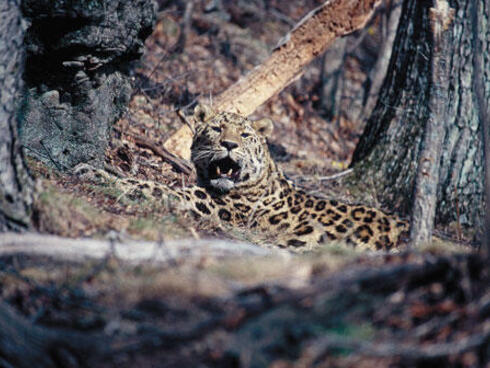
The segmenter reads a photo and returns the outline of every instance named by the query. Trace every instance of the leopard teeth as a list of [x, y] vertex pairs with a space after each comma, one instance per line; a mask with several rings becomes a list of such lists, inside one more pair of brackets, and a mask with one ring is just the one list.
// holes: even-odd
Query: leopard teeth
[[231, 169], [233, 168], [230, 168], [227, 174], [229, 176], [231, 176], [233, 170]]
[[221, 171], [219, 166], [218, 165], [216, 170], [218, 175], [221, 175]]

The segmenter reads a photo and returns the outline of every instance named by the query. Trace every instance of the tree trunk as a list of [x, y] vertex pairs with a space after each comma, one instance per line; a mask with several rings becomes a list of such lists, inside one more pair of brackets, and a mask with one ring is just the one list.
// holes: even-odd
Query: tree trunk
[[[485, 54], [483, 49], [483, 45], [485, 33], [483, 31], [482, 25], [478, 18], [479, 14], [479, 10], [482, 6], [481, 2], [480, 5], [474, 6], [472, 13], [473, 37], [475, 48], [475, 52], [473, 56], [473, 66], [475, 70], [475, 77], [473, 81], [473, 86], [475, 91], [479, 116], [481, 127], [484, 157], [484, 176], [485, 216], [483, 230], [484, 235], [483, 237], [482, 248], [488, 264], [490, 260], [490, 105], [487, 98], [485, 100], [485, 89], [483, 71]], [[484, 50], [488, 53], [488, 49]]]
[[412, 245], [420, 245], [431, 242], [437, 201], [437, 189], [439, 178], [441, 152], [445, 130], [445, 125], [447, 118], [447, 108], [445, 93], [448, 89], [449, 85], [448, 65], [447, 60], [451, 51], [446, 24], [450, 23], [454, 17], [454, 9], [450, 8], [446, 0], [434, 0], [430, 13], [432, 36], [432, 46], [431, 83], [433, 88], [430, 96], [429, 107], [429, 117], [426, 123], [424, 135], [421, 144], [420, 158], [416, 175], [412, 210], [410, 236]]
[[[22, 73], [24, 69], [24, 54], [23, 43], [25, 27], [20, 10], [20, 4], [13, 0], [0, 1], [0, 86], [0, 150], [0, 232], [10, 229], [21, 230], [29, 227], [31, 223], [32, 181], [25, 165], [17, 134], [19, 101], [22, 97]], [[53, 347], [53, 335], [46, 332], [41, 328], [35, 327], [13, 313], [9, 306], [0, 301], [0, 366], [11, 367], [57, 367], [52, 357], [48, 353]], [[69, 354], [60, 353], [65, 357]]]
[[23, 41], [25, 28], [20, 11], [20, 4], [13, 0], [0, 1], [0, 86], [0, 142], [0, 232], [10, 229], [17, 230], [28, 228], [31, 222], [32, 182], [24, 162], [22, 152], [17, 136], [18, 118], [17, 112], [22, 98], [21, 93], [23, 86], [22, 75], [24, 64], [24, 56]]
[[[403, 213], [407, 213], [412, 203], [415, 176], [421, 157], [421, 143], [430, 114], [429, 102], [436, 91], [431, 81], [434, 50], [430, 27], [429, 10], [432, 2], [405, 0], [388, 72], [378, 101], [354, 154], [352, 165], [356, 168], [356, 181], [363, 182], [367, 176], [375, 181], [380, 203], [391, 208], [395, 207]], [[455, 19], [447, 25], [451, 52], [447, 60], [449, 67], [449, 81], [440, 92], [447, 106], [447, 117], [440, 163], [437, 197], [436, 222], [446, 224], [457, 221], [462, 224], [481, 229], [484, 211], [483, 198], [483, 152], [480, 132], [482, 124], [478, 115], [475, 92], [471, 85], [476, 75], [472, 60], [476, 45], [472, 30], [472, 8], [477, 3], [469, 0], [451, 0], [448, 5], [455, 10]], [[483, 84], [486, 102], [490, 97], [490, 35], [485, 23], [490, 17], [490, 0], [484, 0], [485, 5], [478, 8], [479, 34], [482, 51]]]
[[345, 58], [347, 42], [347, 38], [340, 38], [335, 41], [333, 46], [328, 49], [322, 57], [320, 81], [321, 85], [319, 98], [320, 102], [320, 108], [328, 120], [338, 119], [341, 113], [341, 102], [343, 89], [341, 81], [343, 76], [343, 67], [345, 62]]

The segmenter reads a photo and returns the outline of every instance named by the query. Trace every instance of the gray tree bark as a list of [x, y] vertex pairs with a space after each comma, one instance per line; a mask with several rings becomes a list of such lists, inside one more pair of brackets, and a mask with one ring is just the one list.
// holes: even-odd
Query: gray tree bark
[[[17, 137], [18, 117], [17, 111], [21, 101], [23, 88], [22, 75], [24, 67], [24, 55], [23, 42], [25, 27], [20, 10], [20, 4], [15, 0], [0, 1], [0, 86], [0, 149], [0, 232], [10, 229], [21, 230], [28, 228], [31, 222], [32, 182], [24, 162], [21, 148]], [[54, 336], [45, 332], [40, 328], [32, 326], [14, 313], [6, 304], [0, 301], [0, 367], [59, 367], [48, 353], [51, 347]], [[62, 353], [59, 357], [67, 355]]]
[[81, 162], [90, 162], [97, 166], [103, 166], [105, 149], [107, 145], [111, 126], [127, 108], [131, 93], [130, 77], [127, 72], [130, 62], [139, 58], [143, 52], [145, 38], [151, 33], [155, 16], [153, 0], [101, 0], [95, 1], [75, 0], [71, 1], [57, 0], [22, 0], [23, 15], [32, 22], [26, 33], [26, 68], [24, 76], [29, 91], [24, 108], [20, 131], [20, 137], [29, 154], [49, 165], [61, 170], [69, 169]]
[[485, 32], [481, 32], [485, 29], [478, 19], [479, 10], [483, 6], [477, 2], [473, 6], [472, 12], [473, 36], [475, 51], [473, 55], [473, 66], [475, 70], [475, 77], [473, 83], [476, 96], [479, 118], [482, 125], [482, 137], [484, 157], [484, 174], [485, 196], [485, 215], [483, 231], [484, 231], [483, 242], [483, 250], [486, 254], [487, 264], [490, 260], [490, 105], [485, 97], [485, 89], [483, 72], [484, 68], [485, 56], [483, 47], [485, 40]]
[[430, 10], [430, 18], [432, 34], [432, 54], [431, 77], [430, 81], [433, 87], [428, 104], [429, 116], [426, 123], [425, 132], [422, 138], [420, 155], [415, 180], [414, 197], [412, 211], [410, 236], [412, 245], [421, 245], [431, 241], [435, 215], [437, 198], [437, 185], [439, 180], [440, 160], [448, 108], [444, 94], [448, 90], [449, 84], [448, 65], [447, 60], [451, 51], [448, 37], [447, 24], [451, 23], [454, 16], [454, 9], [450, 8], [446, 0], [434, 0], [434, 5]]
[[[380, 96], [354, 154], [352, 166], [356, 168], [357, 182], [361, 183], [367, 176], [376, 183], [380, 202], [385, 206], [398, 209], [402, 213], [408, 213], [412, 202], [416, 169], [421, 159], [421, 143], [430, 114], [429, 101], [435, 92], [431, 77], [432, 73], [433, 45], [430, 27], [429, 10], [431, 2], [405, 0], [387, 76], [383, 85]], [[447, 61], [449, 68], [449, 80], [446, 87], [439, 92], [448, 109], [440, 160], [439, 179], [437, 185], [437, 198], [436, 221], [442, 224], [448, 224], [455, 221], [482, 230], [484, 210], [483, 199], [483, 151], [481, 137], [481, 122], [476, 104], [476, 96], [472, 86], [475, 76], [472, 57], [475, 51], [472, 28], [472, 0], [450, 0], [448, 5], [456, 10], [453, 22], [448, 25], [448, 35], [451, 52]], [[483, 0], [484, 6], [479, 7], [477, 16], [479, 24], [482, 55], [483, 93], [487, 102], [490, 98], [490, 31], [485, 25], [490, 17], [490, 0]]]
[[17, 134], [18, 120], [17, 110], [21, 104], [23, 84], [22, 75], [24, 64], [24, 58], [23, 39], [26, 26], [23, 22], [20, 10], [20, 5], [17, 0], [7, 0], [0, 2], [0, 87], [0, 136], [0, 232], [10, 229], [17, 230], [28, 228], [31, 222], [32, 186], [32, 181], [25, 165]]

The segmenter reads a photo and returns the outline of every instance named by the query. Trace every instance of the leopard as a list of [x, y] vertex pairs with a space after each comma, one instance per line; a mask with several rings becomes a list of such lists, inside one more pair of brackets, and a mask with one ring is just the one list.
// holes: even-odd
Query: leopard
[[75, 170], [77, 175], [110, 181], [124, 192], [136, 198], [145, 198], [158, 201], [167, 196], [171, 196], [184, 203], [195, 218], [212, 220], [229, 226], [265, 234], [274, 246], [298, 253], [315, 250], [324, 243], [340, 242], [348, 246], [364, 250], [398, 252], [403, 246], [402, 235], [408, 232], [408, 222], [374, 207], [356, 204], [350, 204], [309, 193], [289, 180], [271, 157], [267, 141], [273, 130], [273, 121], [268, 118], [253, 120], [233, 112], [215, 112], [211, 106], [199, 103], [193, 111], [194, 133], [191, 148], [191, 160], [194, 165], [197, 179], [195, 185], [175, 188], [156, 182], [126, 178], [117, 178], [103, 170], [95, 169], [85, 164], [79, 165]]

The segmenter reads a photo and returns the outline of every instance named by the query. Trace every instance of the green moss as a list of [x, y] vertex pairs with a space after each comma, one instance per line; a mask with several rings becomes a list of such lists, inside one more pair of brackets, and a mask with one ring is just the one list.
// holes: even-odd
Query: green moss
[[41, 206], [45, 206], [46, 209], [50, 208], [52, 209], [56, 208], [61, 209], [65, 208], [85, 215], [90, 218], [100, 215], [100, 211], [95, 207], [91, 205], [85, 200], [80, 199], [68, 194], [64, 194], [59, 192], [54, 187], [48, 186], [50, 187], [45, 188], [45, 191], [41, 192], [38, 197], [38, 202]]
[[151, 215], [153, 216], [142, 217], [131, 219], [127, 231], [132, 235], [151, 241], [157, 241], [166, 240], [185, 237], [189, 237], [190, 235], [189, 231], [179, 222], [176, 216], [172, 215], [159, 217]]
[[113, 227], [114, 224], [110, 215], [100, 210], [84, 199], [76, 198], [71, 194], [59, 192], [57, 188], [45, 183], [44, 187], [44, 191], [39, 193], [35, 203], [35, 222], [39, 231], [70, 237], [75, 237], [92, 235], [101, 231], [103, 232]]
[[373, 338], [376, 334], [376, 330], [373, 325], [367, 322], [363, 322], [359, 324], [346, 323], [341, 323], [332, 329], [327, 330], [331, 333], [333, 333], [342, 337], [349, 338], [355, 340], [369, 340]]

